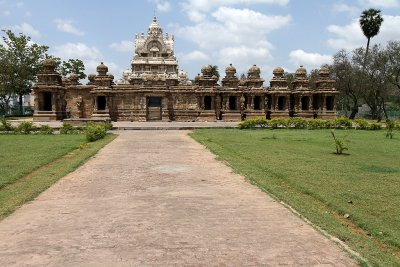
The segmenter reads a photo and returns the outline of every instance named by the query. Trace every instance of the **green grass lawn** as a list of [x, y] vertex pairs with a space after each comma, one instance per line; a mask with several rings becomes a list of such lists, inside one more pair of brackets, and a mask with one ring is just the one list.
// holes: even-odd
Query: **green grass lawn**
[[[394, 140], [385, 138], [385, 131], [336, 130], [336, 135], [341, 138], [348, 134], [348, 155], [337, 155], [330, 130], [249, 130], [227, 129], [198, 129], [190, 136], [206, 146], [222, 160], [226, 161], [235, 171], [244, 175], [253, 183], [294, 208], [312, 222], [343, 241], [364, 257], [374, 266], [400, 266], [400, 134], [396, 131]], [[350, 218], [344, 218], [344, 214], [349, 214]]]
[[19, 206], [26, 202], [31, 200], [61, 178], [78, 167], [97, 152], [101, 148], [115, 138], [115, 135], [107, 135], [104, 139], [91, 143], [86, 143], [85, 135], [0, 135], [0, 219], [11, 213]]

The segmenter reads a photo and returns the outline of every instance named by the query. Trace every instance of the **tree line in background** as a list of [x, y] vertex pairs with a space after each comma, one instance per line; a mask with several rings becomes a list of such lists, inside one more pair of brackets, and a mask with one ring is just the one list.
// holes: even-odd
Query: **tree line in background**
[[45, 59], [52, 57], [57, 61], [58, 65], [57, 69], [61, 75], [65, 77], [72, 73], [76, 73], [82, 79], [86, 77], [84, 73], [85, 68], [83, 62], [79, 59], [70, 59], [67, 61], [61, 61], [61, 59], [48, 55], [48, 46], [37, 44], [31, 41], [31, 38], [21, 33], [17, 35], [10, 30], [3, 30], [4, 34], [3, 38], [4, 44], [0, 44], [0, 114], [7, 114], [11, 108], [10, 103], [17, 96], [18, 104], [19, 114], [23, 114], [23, 96], [30, 93], [32, 86], [35, 82], [37, 73], [42, 69], [42, 64]]
[[[344, 115], [353, 120], [359, 112], [359, 107], [366, 104], [370, 110], [369, 118], [378, 120], [389, 117], [391, 111], [397, 111], [397, 117], [400, 113], [400, 41], [390, 41], [384, 47], [380, 44], [375, 45], [370, 48], [370, 40], [379, 33], [380, 27], [383, 21], [379, 9], [367, 9], [360, 16], [360, 26], [367, 40], [367, 44], [365, 49], [361, 47], [352, 51], [340, 50], [333, 57], [333, 63], [328, 66], [331, 71], [331, 76], [336, 82], [336, 87], [340, 92], [338, 104], [338, 110]], [[29, 37], [23, 34], [16, 35], [11, 30], [2, 30], [6, 34], [3, 38], [5, 45], [0, 43], [0, 114], [4, 114], [10, 110], [10, 100], [17, 97], [20, 114], [22, 114], [23, 102], [23, 96], [31, 92], [31, 88], [36, 80], [36, 74], [41, 70], [43, 61], [47, 58], [53, 57], [58, 65], [57, 70], [64, 78], [73, 73], [77, 74], [80, 79], [86, 79], [84, 63], [79, 59], [70, 59], [65, 61], [47, 54], [49, 46], [34, 44]], [[318, 79], [318, 70], [314, 69], [309, 73], [310, 87], [314, 86], [314, 81]], [[294, 79], [294, 73], [285, 73], [289, 86]], [[218, 66], [210, 65], [215, 75], [219, 78]], [[243, 73], [239, 79], [247, 79]]]

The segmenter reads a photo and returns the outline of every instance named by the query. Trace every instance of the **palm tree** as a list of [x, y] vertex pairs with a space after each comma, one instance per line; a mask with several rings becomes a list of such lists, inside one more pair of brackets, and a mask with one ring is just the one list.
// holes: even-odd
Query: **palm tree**
[[362, 13], [359, 20], [360, 26], [362, 30], [364, 35], [367, 39], [367, 44], [364, 61], [364, 66], [365, 66], [370, 44], [370, 39], [377, 35], [379, 32], [383, 19], [381, 15], [381, 11], [382, 10], [370, 8], [372, 9], [364, 10]]
[[212, 74], [210, 75], [214, 76], [215, 75], [218, 79], [219, 81], [220, 76], [218, 68], [218, 66], [214, 65], [210, 65], [212, 70]]

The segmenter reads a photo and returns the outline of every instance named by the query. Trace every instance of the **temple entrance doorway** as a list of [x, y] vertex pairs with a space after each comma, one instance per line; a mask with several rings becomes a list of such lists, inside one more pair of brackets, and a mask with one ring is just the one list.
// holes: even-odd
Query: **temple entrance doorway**
[[162, 120], [162, 97], [147, 97], [147, 121], [153, 121]]
[[44, 92], [43, 95], [43, 105], [42, 110], [45, 111], [52, 111], [52, 93], [50, 92]]

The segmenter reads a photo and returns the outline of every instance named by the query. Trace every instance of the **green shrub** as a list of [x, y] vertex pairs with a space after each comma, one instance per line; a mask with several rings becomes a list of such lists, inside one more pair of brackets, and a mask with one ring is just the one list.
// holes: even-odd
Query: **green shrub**
[[7, 121], [5, 117], [1, 117], [0, 120], [0, 131], [3, 132], [14, 132], [15, 130], [15, 129], [11, 124], [9, 121]]
[[113, 125], [112, 124], [111, 122], [105, 122], [104, 125], [106, 130], [109, 131], [107, 130], [112, 130]]
[[307, 128], [308, 123], [306, 119], [302, 118], [290, 118], [287, 123], [288, 127], [292, 127], [296, 129], [303, 129]]
[[372, 130], [380, 130], [382, 129], [382, 125], [380, 123], [376, 122], [372, 122], [369, 124], [369, 128], [367, 129]]
[[238, 129], [247, 129], [256, 127], [256, 120], [254, 119], [247, 119], [239, 123], [238, 127], [240, 128]]
[[326, 128], [327, 123], [326, 123], [327, 121], [319, 119], [312, 119], [308, 121], [308, 123], [307, 128], [310, 129], [322, 129]]
[[334, 140], [336, 148], [336, 154], [340, 155], [344, 153], [343, 152], [344, 150], [348, 150], [348, 148], [345, 143], [346, 143], [346, 137], [348, 136], [345, 136], [342, 140], [335, 136], [335, 134], [333, 130], [331, 130], [331, 134]]
[[271, 119], [268, 123], [271, 127], [273, 129], [283, 128], [287, 128], [288, 126], [288, 120], [283, 118], [273, 118], [275, 119]]
[[369, 123], [366, 119], [360, 118], [356, 119], [354, 121], [356, 124], [356, 129], [367, 130], [369, 127]]
[[240, 128], [238, 129], [246, 129], [259, 127], [263, 128], [268, 126], [268, 122], [265, 118], [261, 117], [260, 118], [248, 119], [239, 123], [238, 127]]
[[41, 125], [38, 130], [38, 133], [41, 134], [46, 135], [50, 135], [54, 133], [53, 127], [52, 129], [49, 125]]
[[37, 127], [31, 122], [21, 122], [16, 129], [16, 132], [22, 134], [29, 134], [37, 130]]
[[395, 128], [396, 130], [400, 130], [400, 120], [399, 120], [395, 122]]
[[77, 131], [73, 126], [72, 124], [67, 122], [63, 122], [63, 123], [60, 129], [60, 134], [73, 134], [77, 133]]
[[393, 132], [395, 128], [396, 125], [394, 120], [387, 119], [386, 122], [386, 131], [387, 129], [386, 137], [392, 139], [394, 135]]
[[343, 129], [351, 128], [352, 126], [352, 120], [349, 119], [345, 117], [342, 117], [334, 119], [331, 121], [332, 123], [331, 127], [333, 128], [340, 129], [345, 128]]
[[93, 142], [103, 138], [106, 136], [107, 132], [106, 125], [103, 123], [88, 123], [85, 129], [86, 140], [89, 142]]

